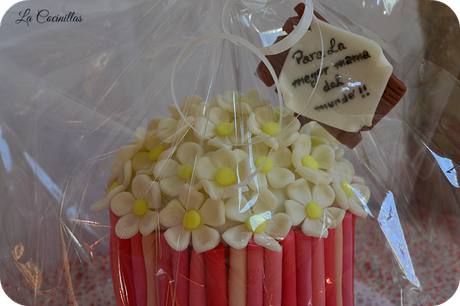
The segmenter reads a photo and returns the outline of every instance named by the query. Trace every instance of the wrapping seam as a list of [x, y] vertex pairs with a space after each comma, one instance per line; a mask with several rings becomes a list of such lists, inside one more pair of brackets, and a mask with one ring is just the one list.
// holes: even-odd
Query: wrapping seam
[[[259, 49], [263, 54], [268, 55], [273, 55], [281, 53], [289, 49], [297, 43], [305, 34], [308, 30], [312, 22], [313, 16], [313, 5], [312, 0], [304, 0], [305, 8], [304, 12], [299, 22], [296, 27], [294, 27], [293, 31], [280, 41], [272, 45], [260, 48]], [[237, 0], [227, 0], [223, 8], [222, 13], [222, 26], [225, 34], [230, 34], [228, 27], [229, 19], [234, 5], [235, 5]]]

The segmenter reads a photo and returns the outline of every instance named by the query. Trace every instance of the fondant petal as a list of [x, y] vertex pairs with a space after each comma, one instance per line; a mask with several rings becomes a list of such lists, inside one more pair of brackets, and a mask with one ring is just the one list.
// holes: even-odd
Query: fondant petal
[[282, 148], [286, 148], [292, 145], [292, 143], [301, 135], [297, 132], [294, 132], [289, 134], [284, 131], [279, 135], [278, 139], [279, 147]]
[[235, 170], [238, 162], [237, 156], [231, 150], [227, 149], [218, 149], [212, 157], [212, 161], [215, 166], [219, 169], [223, 167], [227, 167], [232, 169]]
[[333, 148], [328, 145], [320, 145], [312, 149], [311, 155], [317, 162], [320, 169], [328, 169], [332, 167], [335, 161], [335, 152]]
[[139, 230], [143, 236], [147, 236], [151, 234], [159, 225], [159, 220], [157, 212], [149, 210], [148, 210], [146, 214], [140, 218], [139, 229]]
[[137, 152], [141, 149], [141, 145], [137, 144], [133, 144], [133, 145], [124, 146], [117, 151], [115, 155], [115, 161], [120, 165], [124, 164], [126, 161], [132, 159]]
[[124, 192], [117, 194], [112, 200], [111, 204], [111, 208], [114, 214], [120, 217], [121, 217], [133, 212], [133, 206], [136, 200], [134, 196], [131, 193], [127, 192]]
[[259, 234], [254, 234], [254, 241], [255, 243], [264, 247], [270, 250], [278, 252], [281, 252], [281, 247], [279, 243], [272, 237], [267, 234], [267, 233], [264, 232]]
[[220, 242], [220, 235], [218, 231], [207, 226], [202, 225], [192, 231], [192, 243], [194, 250], [198, 253], [205, 252], [209, 250], [214, 249]]
[[235, 221], [243, 222], [244, 223], [247, 219], [251, 217], [252, 215], [250, 208], [247, 201], [244, 197], [234, 197], [229, 199], [226, 203], [225, 208], [225, 214], [228, 219]]
[[257, 199], [255, 203], [252, 207], [254, 214], [260, 214], [268, 212], [273, 212], [273, 211], [277, 204], [277, 200], [276, 196], [267, 189], [260, 189]]
[[349, 199], [348, 204], [349, 204], [349, 208], [348, 210], [355, 215], [360, 217], [362, 218], [366, 218], [368, 214], [365, 210], [362, 205], [357, 198], [353, 196], [353, 197]]
[[320, 179], [317, 171], [314, 170], [308, 167], [298, 167], [300, 168], [296, 168], [295, 172], [296, 172], [302, 177], [308, 181], [313, 183], [313, 184], [317, 185], [320, 183]]
[[203, 117], [198, 117], [193, 127], [197, 130], [195, 131], [194, 129], [194, 135], [201, 140], [206, 138], [204, 137], [211, 138], [217, 136], [216, 131], [216, 126], [211, 122], [205, 118]]
[[324, 213], [324, 218], [323, 222], [327, 227], [331, 229], [335, 228], [341, 224], [343, 220], [345, 215], [345, 211], [342, 209], [334, 207], [328, 207], [323, 211]]
[[286, 192], [289, 198], [301, 204], [305, 205], [312, 201], [312, 196], [308, 182], [305, 179], [301, 178], [286, 187]]
[[196, 143], [188, 142], [183, 144], [178, 148], [177, 153], [177, 157], [182, 165], [184, 164], [188, 164], [195, 165], [196, 161], [197, 160], [203, 156], [204, 152], [204, 151], [201, 146]]
[[271, 220], [267, 220], [267, 226], [265, 232], [266, 233], [272, 237], [276, 239], [280, 240], [285, 238], [289, 232], [292, 226], [293, 225], [292, 220], [289, 215], [282, 213], [277, 213], [279, 214], [275, 214]]
[[216, 201], [211, 199], [207, 199], [199, 211], [202, 219], [203, 223], [214, 227], [221, 226], [225, 223], [225, 205], [222, 200]]
[[282, 188], [294, 182], [295, 182], [295, 176], [293, 172], [285, 168], [277, 167], [273, 167], [272, 170], [266, 173], [267, 178], [269, 183], [271, 187], [276, 188]]
[[144, 199], [146, 195], [149, 190], [152, 181], [150, 177], [146, 175], [139, 175], [134, 178], [132, 182], [132, 190], [133, 194], [136, 199]]
[[115, 227], [115, 232], [118, 237], [122, 239], [127, 239], [131, 238], [138, 233], [139, 229], [139, 226], [140, 218], [136, 215], [134, 213], [130, 213], [120, 218], [117, 223]]
[[328, 230], [327, 229], [319, 219], [311, 219], [307, 217], [304, 221], [302, 225], [302, 231], [305, 235], [313, 237], [322, 238], [327, 238], [328, 234]]
[[178, 199], [174, 199], [166, 205], [161, 211], [159, 215], [159, 219], [161, 224], [166, 227], [169, 228], [182, 224], [183, 218], [185, 214], [185, 209]]
[[320, 184], [320, 185], [313, 186], [311, 189], [313, 201], [317, 202], [322, 208], [325, 208], [331, 206], [335, 199], [335, 193], [333, 189], [328, 185], [324, 185]]
[[290, 200], [286, 200], [285, 202], [286, 214], [288, 214], [292, 220], [292, 224], [295, 226], [299, 225], [306, 217], [305, 205], [300, 204], [296, 201]]
[[170, 247], [179, 252], [180, 252], [186, 249], [189, 245], [191, 235], [191, 231], [187, 229], [183, 226], [182, 225], [178, 225], [176, 226], [168, 229], [164, 234], [165, 240], [169, 243]]
[[290, 150], [288, 148], [284, 147], [285, 148], [281, 147], [277, 150], [272, 152], [270, 156], [269, 156], [272, 161], [274, 166], [279, 167], [286, 168], [290, 168], [292, 165], [292, 154]]
[[335, 200], [343, 210], [348, 210], [349, 206], [348, 201], [349, 203], [348, 198], [347, 196], [340, 186], [340, 185], [334, 182], [331, 185], [335, 193]]
[[255, 113], [251, 113], [247, 123], [249, 128], [252, 133], [258, 135], [256, 134], [262, 133], [262, 125], [260, 124], [256, 118], [256, 114]]
[[246, 247], [253, 233], [249, 230], [245, 224], [241, 224], [243, 225], [236, 226], [227, 230], [222, 235], [223, 240], [232, 247], [236, 249], [241, 249]]
[[197, 177], [200, 180], [215, 180], [215, 176], [218, 169], [214, 164], [212, 161], [211, 157], [209, 157], [205, 156], [205, 157], [200, 158], [197, 163], [197, 165], [195, 169]]
[[165, 178], [167, 178], [178, 175], [177, 174], [177, 172], [180, 166], [177, 162], [171, 159], [165, 159], [157, 162], [154, 168], [153, 175], [154, 173], [154, 179], [159, 181]]
[[192, 187], [188, 184], [184, 184], [181, 188], [179, 192], [179, 198], [183, 205], [187, 211], [194, 210], [199, 210], [201, 207], [205, 199], [203, 194]]
[[[311, 151], [311, 141], [310, 136], [305, 134], [301, 134], [294, 142], [292, 145], [293, 159], [293, 163], [296, 168], [301, 166], [300, 165], [296, 165], [297, 161], [301, 163], [301, 159], [305, 156], [310, 155]], [[294, 154], [296, 158], [294, 159]]]
[[92, 213], [96, 213], [102, 211], [104, 209], [108, 208], [106, 202], [105, 203], [105, 198], [102, 199], [95, 203], [90, 206], [90, 212]]
[[216, 126], [223, 122], [229, 122], [230, 120], [230, 116], [228, 112], [223, 109], [219, 107], [213, 107], [210, 112], [209, 115], [208, 120], [210, 121]]
[[203, 187], [206, 192], [212, 199], [217, 201], [221, 199], [223, 195], [224, 191], [224, 187], [220, 185], [216, 182], [215, 181], [201, 180], [200, 183]]
[[166, 178], [160, 181], [160, 186], [162, 191], [167, 195], [172, 197], [176, 197], [179, 195], [179, 191], [181, 187], [181, 186], [185, 184], [185, 180], [184, 180], [177, 176], [172, 176], [174, 177]]

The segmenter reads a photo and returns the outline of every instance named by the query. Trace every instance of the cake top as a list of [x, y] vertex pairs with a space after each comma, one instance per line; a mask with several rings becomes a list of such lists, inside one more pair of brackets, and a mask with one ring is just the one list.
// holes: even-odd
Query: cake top
[[174, 250], [182, 251], [191, 243], [196, 252], [203, 252], [214, 248], [222, 241], [236, 249], [244, 248], [253, 236], [255, 243], [275, 251], [281, 251], [279, 241], [286, 237], [291, 227], [300, 227], [305, 235], [316, 237], [327, 237], [329, 229], [339, 226], [347, 210], [363, 218], [367, 216], [366, 206], [370, 193], [362, 178], [356, 176], [353, 165], [343, 157], [345, 152], [339, 145], [338, 141], [322, 127], [313, 122], [303, 125], [290, 110], [271, 107], [270, 101], [264, 98], [256, 88], [246, 93], [228, 92], [214, 96], [210, 102], [195, 95], [184, 98], [181, 108], [182, 116], [173, 105], [169, 107], [171, 117], [152, 119], [146, 128], [139, 127], [135, 132], [135, 140], [130, 144], [119, 149], [115, 155], [115, 162], [110, 165], [110, 175], [105, 184], [106, 195], [90, 207], [93, 213], [107, 208], [120, 218], [115, 227], [116, 234], [123, 239], [129, 239], [139, 232], [143, 235], [149, 235], [155, 231], [165, 231], [165, 239]]

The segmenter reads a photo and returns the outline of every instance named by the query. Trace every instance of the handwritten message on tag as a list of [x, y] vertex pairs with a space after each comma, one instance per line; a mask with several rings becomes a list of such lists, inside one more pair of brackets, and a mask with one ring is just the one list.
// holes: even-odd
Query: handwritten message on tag
[[[342, 30], [321, 21], [313, 21], [311, 28], [297, 44], [291, 48], [280, 75], [281, 88], [287, 108], [312, 119], [349, 132], [356, 132], [364, 126], [371, 126], [373, 116], [393, 69], [389, 62], [385, 58], [379, 45], [369, 39]], [[323, 48], [321, 44], [319, 27], [323, 38]]]

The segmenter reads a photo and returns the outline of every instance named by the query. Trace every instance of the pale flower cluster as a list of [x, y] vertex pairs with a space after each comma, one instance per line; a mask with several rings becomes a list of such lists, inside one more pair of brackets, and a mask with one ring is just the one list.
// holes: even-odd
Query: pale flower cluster
[[303, 125], [288, 109], [271, 108], [269, 100], [263, 98], [258, 90], [254, 89], [246, 93], [228, 92], [206, 101], [197, 96], [190, 96], [184, 99], [181, 108], [182, 116], [174, 106], [170, 106], [171, 117], [153, 119], [146, 128], [136, 129], [134, 142], [119, 149], [115, 155], [115, 161], [110, 167], [111, 175], [105, 185], [106, 193], [102, 199], [91, 206], [90, 211], [96, 212], [106, 208], [120, 218], [115, 227], [116, 234], [123, 239], [129, 239], [139, 232], [143, 235], [148, 235], [155, 231], [164, 231], [165, 239], [174, 250], [181, 251], [192, 245], [196, 252], [204, 252], [212, 249], [222, 242], [236, 249], [245, 248], [250, 240], [273, 251], [281, 251], [280, 241], [284, 239], [292, 228], [301, 228], [304, 234], [313, 237], [328, 237], [328, 230], [340, 225], [347, 210], [360, 217], [367, 217], [366, 206], [370, 193], [362, 179], [356, 176], [352, 164], [343, 158], [344, 150], [339, 147], [339, 143], [325, 129], [313, 122]]

